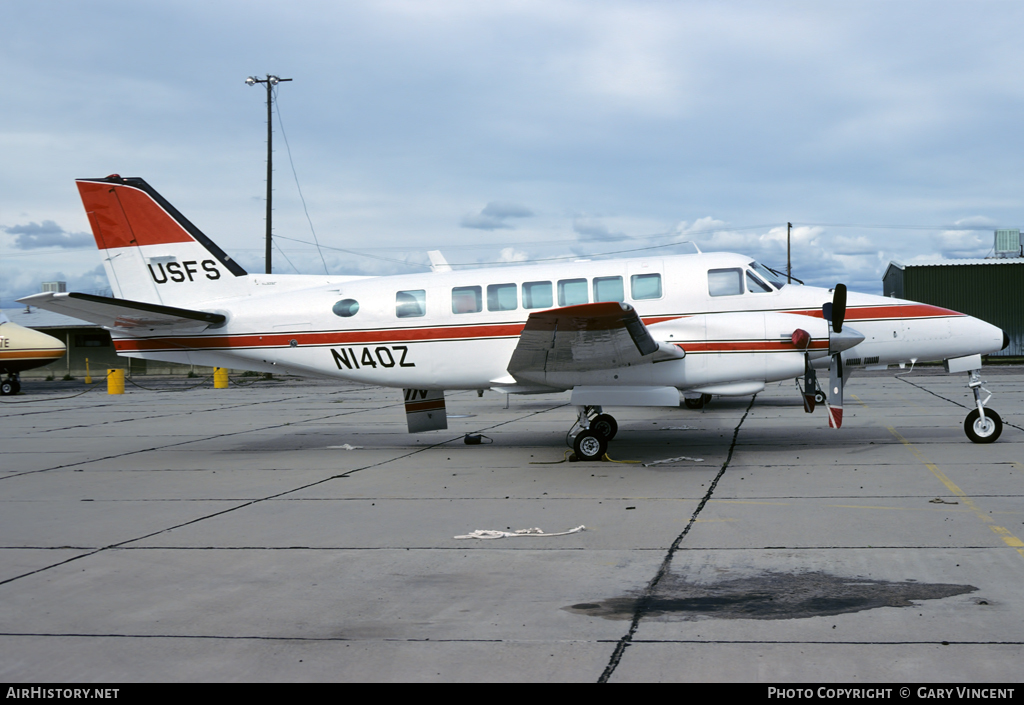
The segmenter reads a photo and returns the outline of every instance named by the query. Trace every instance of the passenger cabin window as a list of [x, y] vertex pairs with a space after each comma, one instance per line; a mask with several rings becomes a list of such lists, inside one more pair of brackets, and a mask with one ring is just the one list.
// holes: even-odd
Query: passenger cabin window
[[468, 286], [466, 287], [457, 287], [452, 289], [452, 312], [456, 314], [474, 313], [482, 311], [482, 290], [480, 286]]
[[418, 317], [424, 316], [426, 311], [425, 298], [425, 290], [408, 290], [396, 292], [396, 314], [397, 318]]
[[772, 288], [767, 284], [762, 281], [755, 275], [748, 271], [746, 272], [747, 290], [752, 293], [764, 293], [771, 292]]
[[513, 283], [504, 284], [490, 285], [487, 288], [487, 303], [488, 311], [502, 311], [515, 310], [518, 308], [517, 295], [517, 286]]
[[528, 309], [553, 308], [552, 282], [548, 281], [524, 282], [522, 288], [522, 298], [524, 308]]
[[567, 306], [585, 304], [589, 302], [588, 298], [587, 281], [584, 277], [579, 279], [558, 280], [558, 300], [559, 306]]
[[633, 300], [657, 299], [662, 297], [661, 274], [649, 274], [633, 275], [631, 278], [631, 292]]
[[714, 297], [721, 296], [739, 295], [743, 293], [743, 269], [714, 269], [708, 271], [708, 288], [710, 296]]
[[624, 290], [622, 277], [617, 276], [613, 277], [596, 277], [593, 281], [594, 302], [624, 302]]

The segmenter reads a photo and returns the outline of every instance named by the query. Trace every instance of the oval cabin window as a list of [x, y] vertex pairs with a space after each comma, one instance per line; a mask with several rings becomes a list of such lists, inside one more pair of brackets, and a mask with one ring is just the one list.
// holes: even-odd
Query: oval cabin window
[[340, 317], [350, 317], [356, 314], [359, 309], [359, 305], [357, 301], [353, 299], [345, 299], [338, 302], [333, 306], [332, 310], [334, 314]]

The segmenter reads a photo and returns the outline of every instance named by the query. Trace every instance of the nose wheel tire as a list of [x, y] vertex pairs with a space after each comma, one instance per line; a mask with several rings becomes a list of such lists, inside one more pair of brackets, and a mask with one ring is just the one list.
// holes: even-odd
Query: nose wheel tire
[[20, 384], [13, 380], [3, 380], [0, 384], [0, 395], [4, 396], [17, 394], [20, 390]]
[[605, 454], [607, 450], [607, 441], [603, 436], [589, 429], [580, 432], [574, 439], [574, 452], [577, 460], [584, 461], [596, 461], [601, 459]]
[[991, 443], [997, 440], [1001, 433], [1002, 429], [1001, 419], [997, 413], [989, 409], [985, 409], [985, 418], [982, 419], [979, 411], [975, 409], [970, 412], [964, 421], [964, 430], [969, 439], [975, 443]]
[[826, 398], [824, 393], [819, 391], [815, 393], [814, 397], [816, 404], [823, 404]]

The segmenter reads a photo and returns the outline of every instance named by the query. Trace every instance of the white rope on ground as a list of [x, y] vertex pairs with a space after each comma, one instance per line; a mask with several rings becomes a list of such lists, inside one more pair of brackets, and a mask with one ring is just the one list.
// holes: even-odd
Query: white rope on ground
[[539, 528], [521, 529], [513, 532], [496, 530], [476, 530], [470, 534], [454, 536], [453, 539], [498, 539], [508, 537], [520, 537], [524, 536], [535, 537], [545, 537], [566, 535], [584, 531], [586, 526], [581, 525], [577, 527], [563, 532], [553, 533], [545, 533]]
[[698, 462], [703, 462], [704, 458], [696, 458], [685, 456], [680, 456], [678, 457], [665, 459], [652, 461], [644, 464], [645, 468], [657, 464], [669, 463], [684, 460]]

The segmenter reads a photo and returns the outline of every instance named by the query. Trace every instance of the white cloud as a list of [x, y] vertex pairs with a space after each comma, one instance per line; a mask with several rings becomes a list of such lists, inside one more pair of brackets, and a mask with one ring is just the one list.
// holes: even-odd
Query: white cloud
[[527, 261], [528, 255], [526, 252], [518, 250], [512, 247], [508, 247], [501, 250], [499, 256], [499, 261], [508, 263], [523, 262]]

